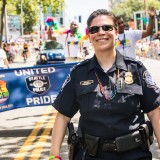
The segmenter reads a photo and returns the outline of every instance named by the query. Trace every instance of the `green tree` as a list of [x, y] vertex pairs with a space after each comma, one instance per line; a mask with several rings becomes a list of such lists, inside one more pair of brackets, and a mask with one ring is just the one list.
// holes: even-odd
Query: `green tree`
[[[37, 24], [38, 22], [39, 7], [36, 1], [34, 0], [27, 0], [23, 1], [22, 6], [21, 5], [19, 2], [19, 0], [17, 0], [16, 7], [17, 14], [19, 14], [20, 15], [21, 23], [23, 23], [24, 34], [29, 34], [33, 32], [33, 26]], [[22, 13], [21, 7], [23, 8], [23, 12]]]
[[[116, 16], [117, 15], [122, 16], [125, 22], [128, 22], [129, 20], [134, 18], [134, 17], [133, 13], [137, 11], [144, 11], [144, 0], [124, 0], [123, 2], [119, 3], [118, 2], [112, 10]], [[156, 7], [154, 8], [159, 9], [160, 4], [159, 0], [146, 0], [146, 9], [147, 9], [151, 6]]]
[[[31, 33], [33, 30], [33, 26], [36, 25], [39, 20], [40, 7], [44, 8], [43, 9], [43, 13], [47, 13], [47, 7], [52, 7], [52, 10], [53, 14], [57, 12], [57, 9], [62, 10], [63, 10], [63, 6], [64, 0], [0, 0], [1, 21], [0, 24], [1, 24], [0, 31], [1, 32], [0, 39], [0, 46], [2, 42], [3, 30], [4, 25], [3, 20], [5, 11], [5, 7], [7, 7], [7, 14], [10, 15], [17, 15], [17, 14], [21, 15], [21, 22], [23, 22], [24, 29], [24, 33]], [[21, 12], [21, 3], [22, 1], [23, 9], [23, 15]]]

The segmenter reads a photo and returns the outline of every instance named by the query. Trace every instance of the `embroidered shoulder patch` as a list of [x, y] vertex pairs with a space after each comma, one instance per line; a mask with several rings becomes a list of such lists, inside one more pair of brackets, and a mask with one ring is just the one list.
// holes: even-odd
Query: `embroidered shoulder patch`
[[143, 74], [143, 78], [145, 81], [147, 85], [147, 87], [156, 89], [157, 88], [156, 84], [152, 78], [151, 74], [146, 70]]
[[62, 91], [64, 87], [68, 84], [68, 81], [69, 83], [71, 79], [70, 74], [69, 74], [63, 84], [61, 90]]

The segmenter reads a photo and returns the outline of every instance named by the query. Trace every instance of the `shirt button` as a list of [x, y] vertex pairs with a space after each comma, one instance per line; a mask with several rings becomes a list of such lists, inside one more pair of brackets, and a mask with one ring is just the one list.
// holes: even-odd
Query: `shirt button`
[[129, 90], [130, 93], [133, 93], [131, 92], [133, 91]]

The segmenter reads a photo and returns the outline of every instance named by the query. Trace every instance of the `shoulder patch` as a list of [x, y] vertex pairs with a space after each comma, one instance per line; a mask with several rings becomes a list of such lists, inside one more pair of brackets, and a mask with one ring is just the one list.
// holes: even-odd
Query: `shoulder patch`
[[156, 84], [152, 78], [152, 77], [148, 71], [147, 69], [146, 71], [144, 71], [143, 75], [143, 79], [144, 79], [146, 83], [148, 88], [154, 88], [156, 91], [158, 87], [157, 88]]
[[70, 73], [65, 80], [61, 88], [61, 92], [65, 86], [71, 81], [71, 78]]

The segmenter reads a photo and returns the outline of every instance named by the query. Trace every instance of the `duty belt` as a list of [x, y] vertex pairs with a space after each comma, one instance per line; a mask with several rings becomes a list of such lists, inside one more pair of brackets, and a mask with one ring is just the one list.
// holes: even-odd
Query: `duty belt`
[[127, 134], [123, 136], [118, 137], [113, 140], [104, 140], [103, 138], [85, 134], [84, 139], [86, 148], [87, 148], [89, 155], [94, 156], [96, 156], [99, 152], [108, 151], [123, 152], [134, 149], [140, 147], [144, 150], [148, 150], [151, 143], [152, 145], [153, 141], [153, 133], [151, 132], [149, 132], [149, 125], [151, 124], [144, 124], [140, 126], [139, 129], [129, 134]]
[[133, 133], [118, 137], [113, 141], [104, 141], [102, 145], [102, 151], [112, 151], [123, 152], [133, 149], [137, 148], [143, 145], [141, 144], [143, 143], [141, 135], [139, 131], [137, 131], [133, 132]]
[[[134, 131], [136, 132], [115, 138], [115, 140], [103, 140], [99, 137], [92, 136], [87, 134], [85, 134], [85, 143], [89, 152], [92, 153], [89, 155], [94, 155], [96, 152], [96, 155], [98, 150], [105, 151], [110, 151], [123, 152], [140, 147], [141, 145], [142, 147], [142, 139], [141, 135], [139, 131]], [[93, 149], [94, 147], [94, 151]]]

